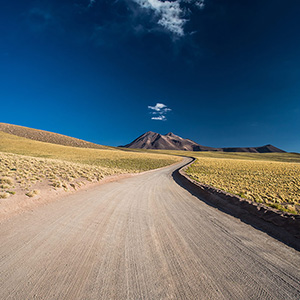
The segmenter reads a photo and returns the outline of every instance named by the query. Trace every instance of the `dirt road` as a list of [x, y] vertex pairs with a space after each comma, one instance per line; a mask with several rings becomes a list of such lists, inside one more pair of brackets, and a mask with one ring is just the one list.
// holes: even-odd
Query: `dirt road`
[[300, 299], [300, 256], [298, 252], [248, 225], [206, 204], [193, 196], [174, 182], [171, 175], [178, 166], [173, 166], [97, 187], [86, 192], [82, 191], [58, 201], [40, 207], [4, 222], [0, 228], [0, 299], [7, 299], [257, 299]]

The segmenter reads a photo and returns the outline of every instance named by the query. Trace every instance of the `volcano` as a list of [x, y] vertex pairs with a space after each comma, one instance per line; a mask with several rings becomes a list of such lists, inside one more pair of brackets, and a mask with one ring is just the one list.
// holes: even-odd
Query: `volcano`
[[210, 151], [233, 152], [240, 152], [263, 153], [270, 153], [274, 152], [281, 153], [286, 152], [274, 146], [269, 144], [264, 146], [256, 147], [239, 147], [221, 148], [217, 148], [206, 146], [201, 145], [189, 139], [186, 139], [174, 134], [175, 133], [170, 132], [164, 135], [150, 131], [148, 131], [140, 136], [130, 143], [122, 147], [128, 148], [143, 149], [150, 149], [173, 150], [196, 151]]

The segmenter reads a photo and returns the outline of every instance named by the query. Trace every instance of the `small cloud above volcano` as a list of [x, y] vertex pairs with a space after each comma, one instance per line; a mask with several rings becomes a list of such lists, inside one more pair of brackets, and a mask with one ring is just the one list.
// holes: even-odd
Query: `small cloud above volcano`
[[151, 119], [154, 120], [167, 121], [166, 114], [171, 111], [171, 109], [167, 107], [168, 106], [162, 103], [156, 103], [156, 105], [154, 106], [148, 106], [149, 111], [150, 109], [150, 114], [152, 115]]

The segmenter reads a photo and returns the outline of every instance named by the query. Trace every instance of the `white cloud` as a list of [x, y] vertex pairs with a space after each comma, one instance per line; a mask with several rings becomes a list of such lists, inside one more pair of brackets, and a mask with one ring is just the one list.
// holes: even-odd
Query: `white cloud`
[[155, 120], [166, 121], [167, 120], [165, 116], [163, 115], [161, 115], [157, 117], [153, 117], [150, 119]]
[[180, 5], [180, 0], [173, 1], [173, 2], [169, 1], [153, 0], [133, 0], [137, 3], [143, 8], [151, 10], [159, 17], [158, 24], [162, 26], [169, 31], [177, 35], [182, 36], [184, 35], [183, 27], [186, 21], [183, 17], [183, 11]]
[[151, 114], [156, 116], [151, 117], [152, 120], [158, 120], [165, 121], [167, 120], [166, 115], [167, 113], [171, 111], [172, 110], [165, 105], [166, 104], [160, 103], [156, 103], [156, 105], [154, 106], [148, 106], [148, 109], [151, 110], [150, 113]]
[[161, 103], [157, 103], [155, 106], [148, 106], [148, 108], [154, 110], [158, 112], [163, 109], [166, 108], [166, 105]]
[[172, 1], [156, 0], [132, 0], [143, 8], [154, 13], [159, 18], [157, 23], [172, 33], [178, 36], [184, 36], [184, 24], [188, 21], [185, 17], [184, 19], [185, 13], [184, 5], [194, 6], [200, 9], [204, 9], [205, 5], [205, 0], [176, 0]]

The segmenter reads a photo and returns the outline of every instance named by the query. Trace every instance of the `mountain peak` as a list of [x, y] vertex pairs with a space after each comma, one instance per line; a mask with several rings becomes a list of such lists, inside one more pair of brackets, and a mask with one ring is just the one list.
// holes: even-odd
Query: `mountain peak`
[[175, 135], [171, 132], [170, 132], [165, 135], [166, 136], [173, 136]]
[[149, 135], [158, 134], [152, 131], [148, 131], [143, 134], [144, 135]]
[[148, 131], [139, 137], [129, 144], [123, 146], [129, 148], [152, 149], [159, 149], [174, 150], [197, 151], [216, 151], [217, 149], [209, 147], [202, 146], [188, 139], [184, 139], [178, 136], [171, 132], [167, 133], [166, 135], [162, 135], [151, 131]]
[[174, 150], [197, 151], [210, 151], [233, 152], [246, 152], [261, 153], [282, 152], [286, 152], [269, 144], [264, 146], [258, 147], [245, 147], [223, 148], [215, 148], [211, 147], [203, 146], [189, 139], [185, 139], [178, 136], [171, 132], [164, 135], [155, 132], [149, 131], [140, 136], [130, 143], [122, 147], [130, 148], [145, 149], [157, 149]]

